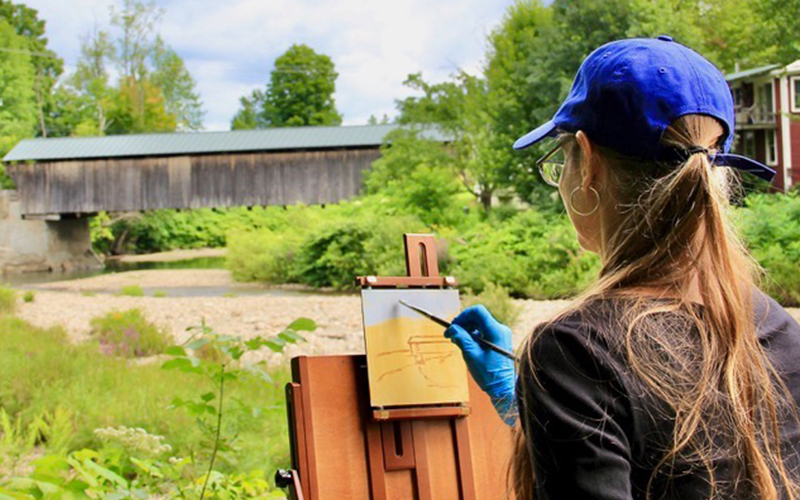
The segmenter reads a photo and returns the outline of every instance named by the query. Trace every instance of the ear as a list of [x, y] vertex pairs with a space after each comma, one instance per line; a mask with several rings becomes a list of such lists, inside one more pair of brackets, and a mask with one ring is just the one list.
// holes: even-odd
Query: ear
[[600, 165], [596, 152], [596, 149], [586, 134], [581, 129], [576, 133], [575, 137], [581, 153], [581, 173], [582, 177], [581, 188], [585, 193], [593, 183], [600, 184], [600, 176], [601, 178]]

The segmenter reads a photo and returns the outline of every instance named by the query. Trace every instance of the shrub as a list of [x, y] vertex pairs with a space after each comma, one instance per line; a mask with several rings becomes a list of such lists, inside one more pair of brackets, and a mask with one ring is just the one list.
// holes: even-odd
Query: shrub
[[137, 357], [153, 355], [162, 353], [173, 341], [171, 335], [146, 320], [140, 309], [131, 309], [124, 311], [112, 311], [105, 315], [91, 320], [91, 330], [90, 334], [100, 342], [101, 350], [107, 354], [113, 354], [128, 357]]
[[153, 294], [154, 297], [159, 298], [163, 298], [168, 296], [167, 292], [162, 290], [156, 290]]
[[145, 295], [143, 289], [138, 285], [128, 285], [121, 288], [120, 295], [124, 296], [137, 297], [141, 297]]
[[764, 284], [765, 291], [771, 295], [782, 304], [788, 306], [800, 305], [800, 229], [800, 196], [797, 192], [789, 194], [756, 194], [748, 196], [745, 200], [746, 208], [738, 210], [737, 216], [744, 237], [753, 256], [765, 270], [767, 275]]
[[455, 263], [453, 272], [468, 291], [479, 294], [490, 283], [502, 286], [513, 296], [540, 299], [552, 299], [574, 295], [593, 280], [599, 270], [599, 260], [596, 255], [583, 251], [578, 244], [573, 228], [565, 214], [555, 215], [543, 214], [532, 209], [518, 214], [496, 228], [488, 223], [481, 224], [451, 241], [450, 249], [451, 257]]
[[0, 315], [7, 314], [9, 315], [15, 313], [17, 305], [16, 292], [13, 290], [8, 288], [0, 287]]
[[424, 227], [417, 219], [407, 216], [389, 218], [374, 217], [362, 220], [345, 221], [328, 227], [309, 236], [300, 249], [293, 272], [293, 278], [298, 282], [318, 287], [350, 288], [354, 287], [354, 277], [361, 275], [394, 275], [403, 274], [405, 269], [405, 260], [402, 243], [402, 234]]
[[30, 303], [34, 302], [35, 298], [35, 292], [31, 290], [27, 290], [29, 291], [25, 291], [22, 297], [23, 301], [26, 303]]
[[489, 283], [479, 295], [473, 295], [467, 294], [462, 297], [462, 306], [467, 307], [478, 304], [483, 304], [492, 314], [499, 321], [505, 324], [513, 329], [522, 311], [522, 307], [514, 303], [506, 289], [493, 283]]
[[278, 233], [269, 229], [262, 229], [257, 231], [238, 231], [230, 233], [228, 243], [228, 251], [226, 257], [226, 267], [231, 270], [234, 279], [241, 281], [259, 281], [271, 283], [284, 283], [290, 280], [291, 271], [296, 255], [296, 249], [300, 244], [302, 235], [292, 232], [284, 232]]

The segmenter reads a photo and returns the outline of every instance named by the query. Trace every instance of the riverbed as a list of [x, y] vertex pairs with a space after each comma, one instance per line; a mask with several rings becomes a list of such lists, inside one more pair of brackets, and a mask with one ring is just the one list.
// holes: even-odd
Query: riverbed
[[[296, 287], [273, 287], [236, 283], [226, 269], [158, 269], [121, 272], [71, 280], [64, 280], [26, 285], [25, 289], [34, 291], [35, 297], [31, 303], [19, 303], [19, 316], [35, 325], [43, 327], [63, 327], [74, 342], [88, 339], [92, 318], [117, 310], [140, 308], [146, 317], [169, 332], [180, 342], [188, 337], [187, 329], [204, 321], [220, 333], [249, 337], [257, 335], [268, 336], [279, 332], [296, 318], [305, 317], [313, 319], [319, 326], [315, 332], [307, 336], [308, 341], [289, 348], [285, 355], [355, 353], [363, 352], [362, 320], [359, 295], [354, 293], [316, 293]], [[515, 328], [517, 344], [538, 323], [550, 317], [566, 305], [567, 301], [517, 301], [523, 309]], [[140, 287], [146, 295], [141, 297], [120, 295], [122, 288], [134, 285]]]
[[[309, 317], [317, 323], [318, 329], [307, 337], [307, 342], [289, 347], [284, 356], [364, 352], [360, 300], [358, 294], [312, 292], [298, 287], [268, 287], [260, 285], [236, 283], [226, 269], [150, 269], [110, 273], [84, 278], [28, 284], [21, 288], [34, 291], [35, 297], [31, 303], [19, 302], [19, 316], [33, 324], [42, 327], [63, 327], [72, 341], [79, 342], [89, 338], [91, 319], [111, 311], [140, 308], [147, 318], [172, 334], [176, 341], [180, 342], [189, 337], [187, 329], [204, 321], [220, 333], [249, 337], [274, 335], [298, 317]], [[519, 344], [535, 325], [548, 319], [567, 306], [568, 301], [548, 301], [516, 300], [522, 311], [514, 329], [514, 343]], [[144, 296], [128, 296], [119, 294], [123, 288], [136, 285], [142, 289]], [[278, 355], [271, 355], [267, 358], [275, 364], [285, 359]], [[800, 321], [800, 309], [789, 309], [791, 314]]]

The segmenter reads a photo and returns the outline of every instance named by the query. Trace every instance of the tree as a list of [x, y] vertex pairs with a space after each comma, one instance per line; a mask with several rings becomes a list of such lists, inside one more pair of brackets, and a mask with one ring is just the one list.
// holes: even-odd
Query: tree
[[487, 124], [491, 122], [488, 91], [485, 79], [460, 72], [451, 80], [436, 84], [427, 84], [419, 73], [410, 75], [404, 84], [423, 93], [421, 96], [409, 97], [396, 103], [400, 112], [398, 122], [408, 124], [426, 124], [435, 126], [454, 138], [449, 147], [454, 157], [453, 168], [460, 179], [465, 189], [477, 198], [487, 213], [491, 210], [493, 196], [502, 184], [498, 167], [498, 155], [503, 152], [491, 146], [497, 141], [494, 132]]
[[5, 19], [26, 42], [19, 50], [26, 50], [30, 56], [34, 71], [33, 89], [35, 94], [37, 113], [37, 121], [36, 134], [45, 137], [52, 135], [50, 131], [51, 125], [50, 120], [53, 113], [57, 113], [57, 108], [52, 98], [55, 85], [63, 70], [63, 60], [47, 47], [48, 41], [45, 35], [45, 21], [38, 18], [38, 11], [21, 4], [15, 4], [7, 0], [0, 0], [0, 18]]
[[543, 5], [541, 1], [518, 1], [508, 9], [501, 23], [488, 37], [487, 61], [484, 70], [488, 88], [489, 127], [494, 131], [491, 146], [495, 152], [497, 175], [501, 184], [515, 191], [521, 199], [544, 206], [551, 203], [548, 196], [552, 189], [544, 184], [535, 169], [535, 160], [545, 151], [540, 147], [532, 147], [522, 151], [513, 151], [511, 146], [516, 139], [552, 117], [561, 99], [568, 91], [572, 78], [561, 65], [563, 61], [550, 55], [554, 49], [552, 40], [558, 35], [553, 17], [553, 9]]
[[253, 129], [266, 128], [266, 124], [263, 117], [264, 93], [260, 90], [256, 89], [248, 96], [244, 96], [240, 97], [240, 108], [237, 112], [232, 121], [231, 130]]
[[292, 46], [276, 60], [265, 92], [254, 91], [250, 96], [241, 98], [241, 107], [232, 121], [232, 128], [256, 128], [319, 125], [341, 125], [342, 117], [336, 109], [333, 95], [335, 91], [335, 81], [338, 75], [330, 58], [326, 55], [317, 53], [308, 46], [301, 44]]
[[[153, 2], [147, 4], [134, 0], [124, 0], [121, 8], [111, 8], [111, 30], [97, 30], [84, 38], [77, 69], [72, 79], [73, 86], [94, 110], [95, 126], [83, 120], [77, 133], [86, 133], [93, 129], [100, 134], [118, 134], [201, 129], [203, 115], [202, 104], [195, 90], [196, 83], [178, 54], [161, 39], [155, 30], [163, 13]], [[109, 80], [112, 68], [119, 75], [116, 85]]]
[[199, 96], [195, 91], [196, 82], [187, 69], [183, 61], [174, 50], [167, 46], [160, 37], [157, 37], [151, 56], [153, 71], [150, 79], [153, 85], [161, 90], [165, 102], [166, 112], [174, 116], [178, 130], [198, 130], [202, 128], [202, 120], [204, 114]]
[[96, 130], [99, 135], [104, 134], [107, 128], [107, 113], [113, 99], [114, 90], [109, 83], [108, 65], [115, 56], [115, 49], [109, 32], [96, 30], [90, 35], [85, 36], [81, 43], [81, 54], [76, 71], [72, 78], [72, 83], [79, 93], [84, 96], [93, 108], [96, 121]]
[[0, 47], [5, 48], [0, 53], [0, 154], [5, 154], [18, 140], [32, 135], [36, 123], [37, 111], [36, 98], [34, 89], [35, 75], [35, 70], [30, 58], [27, 42], [4, 18], [0, 18]]

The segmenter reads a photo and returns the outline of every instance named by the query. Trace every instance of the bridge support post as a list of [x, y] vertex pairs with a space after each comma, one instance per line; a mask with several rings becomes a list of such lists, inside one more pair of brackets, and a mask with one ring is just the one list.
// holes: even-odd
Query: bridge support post
[[0, 192], [0, 273], [51, 271], [64, 271], [101, 268], [102, 264], [92, 252], [88, 218], [80, 218], [57, 220], [45, 217], [39, 220], [27, 220], [22, 218], [18, 196], [16, 191], [5, 190]]

